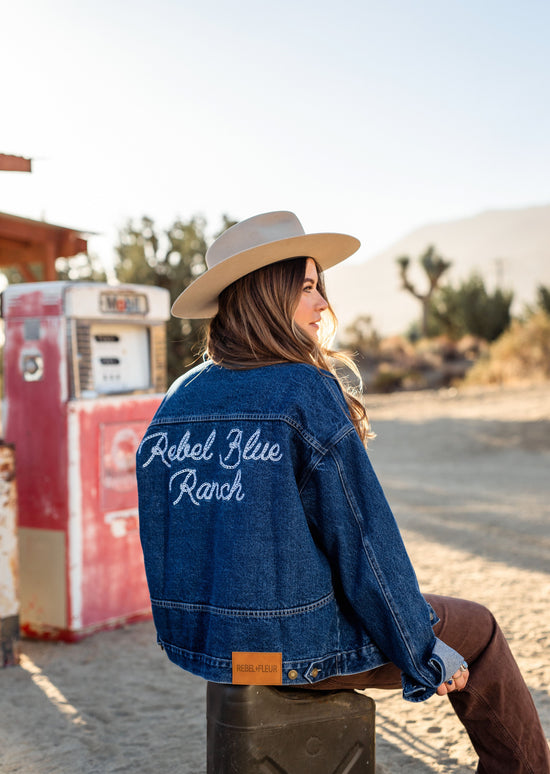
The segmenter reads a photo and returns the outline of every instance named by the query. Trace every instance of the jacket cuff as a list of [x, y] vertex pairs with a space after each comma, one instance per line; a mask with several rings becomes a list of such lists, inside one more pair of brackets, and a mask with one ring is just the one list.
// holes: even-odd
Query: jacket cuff
[[459, 669], [464, 662], [464, 658], [453, 649], [437, 638], [428, 663], [435, 676], [435, 682], [430, 685], [422, 684], [402, 672], [403, 698], [412, 702], [416, 702], [425, 701], [433, 695], [441, 684], [452, 677]]

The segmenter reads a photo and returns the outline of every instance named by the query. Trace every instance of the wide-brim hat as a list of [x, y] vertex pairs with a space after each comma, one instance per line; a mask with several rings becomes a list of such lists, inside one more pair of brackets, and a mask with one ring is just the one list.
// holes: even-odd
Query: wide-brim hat
[[286, 211], [276, 211], [255, 216], [240, 222], [226, 230], [209, 248], [206, 254], [207, 270], [188, 286], [175, 301], [172, 307], [172, 315], [188, 319], [213, 317], [217, 312], [219, 294], [233, 282], [251, 272], [270, 264], [291, 258], [302, 256], [314, 258], [322, 270], [330, 268], [353, 254], [360, 246], [359, 240], [351, 236], [338, 233], [324, 233], [306, 234], [296, 214]]

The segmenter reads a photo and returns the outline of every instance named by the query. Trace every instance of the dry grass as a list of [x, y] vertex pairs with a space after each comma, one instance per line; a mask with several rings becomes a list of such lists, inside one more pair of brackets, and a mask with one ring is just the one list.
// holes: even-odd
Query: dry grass
[[374, 393], [430, 389], [453, 386], [490, 385], [518, 385], [550, 381], [550, 315], [540, 310], [524, 320], [514, 320], [509, 328], [492, 344], [473, 336], [466, 336], [457, 341], [442, 336], [424, 339], [412, 343], [403, 336], [395, 336], [380, 340], [376, 347], [364, 354], [359, 362], [367, 392]]
[[495, 385], [540, 382], [550, 380], [550, 316], [543, 312], [538, 312], [524, 321], [514, 320], [509, 329], [490, 346], [487, 355], [479, 359], [467, 374], [464, 383], [468, 385], [484, 384]]

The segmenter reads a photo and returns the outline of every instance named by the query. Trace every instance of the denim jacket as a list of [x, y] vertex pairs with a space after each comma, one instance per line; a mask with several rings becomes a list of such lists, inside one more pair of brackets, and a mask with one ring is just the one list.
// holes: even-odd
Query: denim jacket
[[241, 652], [282, 653], [282, 685], [312, 684], [331, 676], [363, 672], [391, 661], [402, 669], [404, 697], [415, 702], [426, 699], [459, 668], [462, 657], [435, 637], [432, 627], [438, 620], [421, 593], [395, 521], [363, 445], [351, 421], [341, 389], [331, 375], [306, 364], [282, 364], [247, 370], [229, 370], [207, 362], [181, 377], [168, 392], [140, 443], [137, 459], [141, 541], [158, 640], [170, 659], [181, 667], [214, 682], [232, 683], [232, 654]]

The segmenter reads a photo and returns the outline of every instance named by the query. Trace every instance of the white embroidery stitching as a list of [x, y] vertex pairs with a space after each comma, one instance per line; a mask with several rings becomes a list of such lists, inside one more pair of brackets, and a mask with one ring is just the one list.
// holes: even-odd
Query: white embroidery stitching
[[196, 469], [184, 469], [171, 476], [169, 484], [169, 488], [171, 491], [173, 481], [180, 476], [186, 474], [183, 482], [179, 482], [179, 495], [173, 502], [174, 506], [179, 503], [184, 495], [188, 495], [191, 502], [195, 505], [200, 506], [200, 500], [204, 500], [209, 501], [213, 499], [225, 501], [230, 501], [234, 497], [239, 502], [243, 500], [245, 496], [241, 484], [241, 471], [238, 470], [232, 483], [228, 482], [221, 483], [217, 481], [207, 481], [203, 482], [197, 487], [198, 479]]
[[[178, 505], [185, 494], [195, 506], [200, 506], [201, 502], [215, 500], [227, 501], [234, 499], [240, 503], [245, 497], [241, 481], [241, 463], [267, 462], [276, 463], [282, 460], [283, 456], [279, 443], [272, 443], [261, 438], [261, 429], [257, 428], [248, 438], [243, 446], [243, 429], [234, 426], [225, 437], [227, 445], [224, 451], [218, 453], [218, 463], [223, 470], [229, 471], [237, 470], [233, 481], [206, 480], [199, 482], [199, 471], [195, 468], [184, 468], [172, 474], [169, 480], [169, 492], [177, 478], [179, 492], [173, 504]], [[169, 445], [168, 432], [158, 431], [146, 436], [140, 444], [138, 455], [145, 451], [146, 443], [157, 439], [147, 451], [149, 456], [140, 467], [147, 468], [157, 457], [167, 467], [171, 469], [174, 462], [184, 462], [188, 459], [197, 462], [212, 460], [214, 454], [213, 447], [218, 436], [214, 428], [204, 443], [192, 442], [190, 430], [186, 430], [177, 444]]]

